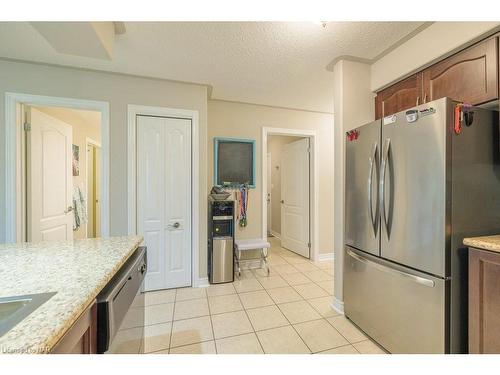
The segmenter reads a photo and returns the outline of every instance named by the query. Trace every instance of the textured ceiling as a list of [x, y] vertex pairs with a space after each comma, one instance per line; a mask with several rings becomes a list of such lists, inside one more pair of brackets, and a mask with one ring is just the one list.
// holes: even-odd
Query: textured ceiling
[[333, 59], [347, 55], [369, 60], [374, 58], [422, 25], [422, 22], [330, 22], [326, 27], [310, 22], [125, 22], [126, 34], [116, 36], [114, 57], [111, 61], [59, 54], [29, 23], [11, 23], [1, 22], [0, 27], [0, 56], [10, 58], [95, 69], [182, 81], [212, 85], [212, 98], [310, 110], [333, 112], [333, 90], [332, 73], [325, 69]]

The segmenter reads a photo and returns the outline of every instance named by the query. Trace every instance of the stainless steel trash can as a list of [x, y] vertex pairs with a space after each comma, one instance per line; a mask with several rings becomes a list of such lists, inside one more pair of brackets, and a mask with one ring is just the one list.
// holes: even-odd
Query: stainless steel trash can
[[226, 236], [224, 237], [213, 237], [213, 245], [211, 257], [211, 269], [209, 273], [210, 278], [209, 282], [213, 284], [231, 282], [234, 280], [233, 242], [233, 237]]

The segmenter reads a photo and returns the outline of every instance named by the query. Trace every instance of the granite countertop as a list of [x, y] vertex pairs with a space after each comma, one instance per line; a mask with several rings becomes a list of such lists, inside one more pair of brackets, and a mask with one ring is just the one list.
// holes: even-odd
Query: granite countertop
[[58, 292], [56, 294], [0, 338], [0, 353], [48, 353], [91, 303], [131, 255], [143, 240], [141, 236], [125, 236], [102, 239], [88, 239], [71, 241], [9, 244], [0, 244], [0, 297], [50, 292]]
[[486, 236], [469, 238], [465, 238], [463, 241], [464, 245], [471, 247], [477, 248], [500, 253], [500, 235], [495, 235], [491, 236]]

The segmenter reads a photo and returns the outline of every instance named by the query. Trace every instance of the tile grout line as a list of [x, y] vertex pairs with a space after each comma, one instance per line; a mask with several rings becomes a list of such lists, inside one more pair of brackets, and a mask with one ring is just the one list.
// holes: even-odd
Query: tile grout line
[[174, 305], [172, 314], [172, 318], [170, 334], [169, 341], [168, 350], [168, 354], [170, 354], [171, 344], [172, 344], [173, 328], [175, 320], [174, 321], [175, 314], [175, 310], [177, 298], [178, 288], [175, 289], [174, 301]]
[[272, 300], [274, 301], [276, 306], [280, 312], [285, 318], [288, 322], [289, 324], [296, 333], [301, 340], [311, 353], [312, 353], [312, 351], [308, 345], [306, 344], [304, 340], [293, 326], [290, 321], [280, 308], [278, 304], [274, 300], [267, 290], [265, 290], [271, 299]]
[[[329, 292], [320, 285], [316, 284], [319, 282], [331, 280], [321, 280], [317, 282], [308, 277], [305, 272], [299, 269], [295, 266], [296, 264], [309, 263], [316, 267], [316, 269], [324, 272], [324, 270], [316, 265], [309, 259], [300, 263], [292, 263], [287, 260], [284, 255], [276, 254], [276, 256], [282, 259], [285, 263], [280, 265], [287, 265], [292, 267], [297, 271], [292, 274], [302, 274], [310, 282], [292, 285], [283, 277], [283, 275], [276, 271], [273, 272], [279, 277], [285, 282], [286, 286], [271, 288], [265, 288], [260, 279], [268, 276], [259, 277], [253, 269], [248, 270], [252, 276], [245, 279], [256, 279], [258, 283], [263, 289], [273, 303], [272, 305], [260, 306], [248, 309], [243, 305], [240, 294], [247, 292], [238, 292], [232, 284], [235, 293], [227, 293], [211, 296], [214, 297], [218, 297], [236, 294], [243, 310], [236, 310], [239, 311], [244, 311], [262, 350], [264, 353], [264, 349], [257, 334], [259, 332], [265, 331], [277, 328], [284, 327], [284, 326], [270, 328], [258, 331], [255, 328], [249, 317], [247, 310], [257, 309], [258, 308], [272, 306], [276, 306], [280, 312], [285, 318], [288, 323], [299, 336], [307, 348], [312, 352], [312, 351], [302, 338], [293, 325], [283, 312], [279, 305], [272, 297], [269, 292], [269, 289], [275, 289], [285, 287], [290, 287], [300, 296], [301, 300], [282, 303], [290, 303], [302, 301], [306, 301], [315, 311], [319, 313], [309, 301], [298, 292], [295, 286], [309, 284], [311, 283], [317, 286], [326, 292], [330, 296]], [[177, 305], [178, 302], [197, 300], [206, 298], [209, 312], [208, 314], [210, 321], [216, 354], [218, 353], [217, 346], [213, 324], [212, 316], [217, 314], [212, 314], [210, 306], [208, 293], [205, 290], [205, 297], [190, 298], [182, 300], [177, 300], [179, 288], [176, 288], [174, 297], [170, 333], [169, 344], [167, 350], [170, 351], [172, 345], [173, 327], [175, 322], [203, 317], [208, 315], [196, 317], [175, 320], [174, 318]], [[338, 332], [338, 330], [324, 317], [320, 314], [321, 318], [319, 319], [308, 320], [300, 323], [302, 323], [323, 319]], [[168, 323], [169, 322], [158, 322], [147, 326], [151, 326]], [[165, 303], [153, 303], [151, 306], [173, 303], [171, 302], [167, 302]], [[248, 333], [241, 334], [224, 337], [225, 338], [235, 337], [248, 334]], [[340, 332], [339, 333], [350, 345], [354, 347]], [[182, 347], [197, 344], [197, 343], [191, 344], [181, 345], [177, 347]], [[259, 290], [255, 290], [253, 291], [247, 291], [248, 293], [261, 291]], [[161, 349], [150, 353], [158, 352], [167, 349]], [[286, 249], [287, 253], [296, 254]], [[211, 340], [206, 340], [199, 342], [201, 343], [206, 342]], [[268, 266], [272, 266], [271, 261]], [[323, 298], [321, 296], [315, 298]], [[232, 313], [236, 311], [228, 311]]]
[[[300, 338], [302, 341], [310, 351], [310, 352], [314, 354], [310, 347], [307, 344], [293, 325], [283, 312], [284, 311], [280, 308], [279, 304], [276, 303], [276, 305], [282, 314], [285, 318], [289, 322], [291, 326]], [[319, 320], [323, 319], [324, 320], [333, 328], [349, 343], [350, 343], [336, 328], [331, 325], [331, 323], [318, 312], [318, 313], [321, 317], [321, 319], [317, 319], [315, 320]], [[317, 311], [297, 290], [294, 286], [289, 284], [296, 293], [300, 295], [301, 298], [313, 308], [313, 310]], [[324, 290], [321, 286], [317, 285], [315, 281], [311, 280], [303, 271], [299, 270], [300, 274], [301, 273], [315, 285], [319, 287], [320, 289]], [[269, 292], [265, 289], [271, 299], [272, 299], [271, 295], [269, 295]], [[299, 269], [294, 266], [294, 265], [290, 263], [294, 268]], [[334, 348], [327, 349], [325, 350], [330, 350], [336, 348], [334, 347]], [[306, 285], [304, 284], [298, 284], [301, 285]], [[288, 283], [286, 280], [284, 281]], [[306, 322], [302, 322], [300, 323], [304, 323]], [[355, 350], [357, 350], [356, 347]], [[317, 297], [320, 298], [322, 297]]]
[[[237, 295], [241, 305], [242, 305], [243, 308], [246, 316], [253, 330], [253, 332], [258, 341], [260, 346], [263, 353], [266, 354], [266, 353], [262, 344], [258, 336], [254, 326], [244, 306], [240, 296], [238, 292], [237, 291]], [[261, 283], [257, 280], [257, 281], [259, 284]]]
[[[345, 344], [347, 345], [343, 345], [336, 347], [319, 351], [313, 354], [320, 354], [330, 350], [343, 348], [346, 347], [350, 346], [359, 354], [360, 354], [352, 344]], [[357, 354], [355, 353], [349, 353], [352, 354]], [[344, 354], [347, 355], [349, 354]]]
[[[325, 319], [329, 325], [330, 324], [350, 345], [354, 346], [354, 344], [365, 341], [370, 340], [371, 340], [370, 338], [363, 333], [365, 332], [359, 331], [364, 335], [365, 335], [365, 339], [359, 341], [353, 342], [352, 342], [343, 334], [326, 318]], [[336, 317], [339, 316], [343, 316], [339, 314], [339, 315], [331, 317], [330, 318]], [[351, 324], [353, 323], [348, 322]], [[358, 328], [356, 327], [355, 327], [356, 329]]]
[[218, 354], [217, 345], [214, 328], [213, 323], [211, 310], [210, 305], [210, 303], [207, 291], [205, 291], [205, 296], [206, 294], [208, 308], [210, 324], [212, 333], [213, 340], [214, 342], [215, 354]]

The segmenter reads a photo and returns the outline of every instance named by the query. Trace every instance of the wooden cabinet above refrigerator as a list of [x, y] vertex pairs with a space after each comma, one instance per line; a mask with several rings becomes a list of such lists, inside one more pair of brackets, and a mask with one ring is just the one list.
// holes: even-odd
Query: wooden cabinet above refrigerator
[[397, 83], [378, 93], [376, 100], [376, 119], [381, 118], [415, 106], [422, 103], [422, 73], [417, 73]]
[[499, 70], [498, 37], [494, 36], [475, 44], [389, 87], [378, 92], [375, 101], [375, 109], [376, 119], [381, 118], [417, 105], [444, 97], [449, 97], [455, 100], [476, 105], [483, 104], [498, 99], [499, 95]]

